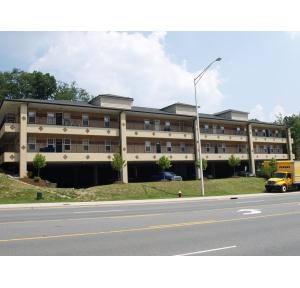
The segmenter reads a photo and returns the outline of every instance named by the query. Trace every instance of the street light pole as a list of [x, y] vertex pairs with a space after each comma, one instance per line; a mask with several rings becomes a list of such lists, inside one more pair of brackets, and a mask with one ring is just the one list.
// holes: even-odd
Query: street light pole
[[210, 63], [198, 76], [194, 78], [194, 85], [195, 97], [196, 117], [196, 143], [198, 144], [196, 148], [198, 149], [198, 156], [200, 167], [201, 188], [201, 195], [204, 196], [205, 194], [204, 190], [203, 173], [202, 160], [201, 141], [200, 130], [199, 115], [198, 110], [197, 95], [196, 86], [201, 79], [205, 73], [215, 62], [220, 61], [221, 61], [222, 58], [219, 57]]

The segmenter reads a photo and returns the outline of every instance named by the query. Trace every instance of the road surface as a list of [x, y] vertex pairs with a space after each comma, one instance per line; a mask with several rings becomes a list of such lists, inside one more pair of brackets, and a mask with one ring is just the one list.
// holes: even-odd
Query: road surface
[[124, 255], [133, 256], [137, 255], [186, 256], [239, 255], [300, 255], [300, 192], [272, 193], [242, 197], [198, 198], [180, 198], [171, 200], [153, 201], [142, 201], [99, 203], [87, 206], [74, 206], [66, 204], [58, 207], [20, 207], [8, 208], [4, 205], [0, 205], [0, 255], [109, 255]]

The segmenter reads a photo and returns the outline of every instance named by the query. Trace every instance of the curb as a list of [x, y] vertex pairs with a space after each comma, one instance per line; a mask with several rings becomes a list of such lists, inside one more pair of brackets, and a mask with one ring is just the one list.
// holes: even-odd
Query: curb
[[[263, 197], [269, 197], [274, 196], [275, 193], [261, 193], [259, 194], [251, 194], [233, 195], [217, 196], [195, 197], [183, 198], [157, 199], [132, 200], [105, 201], [89, 202], [62, 202], [40, 203], [35, 203], [13, 204], [0, 204], [0, 210], [11, 209], [22, 209], [45, 208], [57, 208], [93, 206], [111, 206], [123, 204], [150, 204], [172, 202], [170, 203], [177, 202], [202, 201], [228, 200], [235, 200], [240, 198]], [[276, 193], [276, 196], [283, 195], [287, 195], [287, 193], [281, 194]], [[300, 194], [300, 192], [291, 192], [294, 194]]]

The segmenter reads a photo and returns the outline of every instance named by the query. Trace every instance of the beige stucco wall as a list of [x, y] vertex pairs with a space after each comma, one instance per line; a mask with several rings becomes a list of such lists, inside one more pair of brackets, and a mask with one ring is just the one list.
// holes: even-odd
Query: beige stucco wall
[[123, 183], [128, 183], [128, 170], [127, 159], [127, 155], [126, 130], [126, 116], [125, 112], [122, 112], [120, 115], [120, 127], [121, 153], [122, 158], [126, 161], [126, 165], [123, 169], [121, 175]]
[[19, 163], [19, 177], [22, 178], [27, 176], [27, 104], [22, 103], [20, 107], [20, 136]]

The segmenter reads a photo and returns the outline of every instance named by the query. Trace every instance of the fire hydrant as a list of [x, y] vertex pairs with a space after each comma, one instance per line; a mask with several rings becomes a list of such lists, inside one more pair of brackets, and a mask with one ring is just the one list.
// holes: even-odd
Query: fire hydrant
[[182, 193], [179, 189], [178, 193], [178, 197], [181, 198], [182, 197]]

